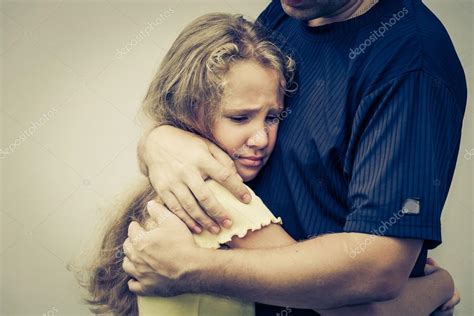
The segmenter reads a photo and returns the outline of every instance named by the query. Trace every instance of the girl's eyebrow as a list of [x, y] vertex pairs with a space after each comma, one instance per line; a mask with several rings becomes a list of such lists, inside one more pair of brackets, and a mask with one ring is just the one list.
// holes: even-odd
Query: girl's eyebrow
[[261, 107], [259, 106], [257, 107], [239, 108], [230, 109], [226, 109], [225, 112], [228, 113], [256, 113], [260, 111], [261, 109]]
[[[259, 107], [247, 107], [249, 108], [230, 109], [226, 109], [224, 112], [227, 114], [241, 114], [243, 113], [248, 114], [252, 114], [257, 113], [263, 108]], [[276, 105], [276, 104], [271, 106], [270, 110], [274, 110], [281, 111], [285, 108], [284, 107], [283, 105]]]

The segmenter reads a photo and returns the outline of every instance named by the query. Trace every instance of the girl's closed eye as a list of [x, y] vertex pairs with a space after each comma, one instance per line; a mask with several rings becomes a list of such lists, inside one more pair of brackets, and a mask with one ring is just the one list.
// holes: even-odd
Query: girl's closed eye
[[249, 118], [246, 116], [232, 116], [228, 118], [230, 119], [230, 120], [237, 123], [243, 123], [247, 121], [248, 121]]
[[266, 120], [270, 122], [271, 123], [275, 122], [275, 124], [278, 120], [278, 116], [276, 115], [268, 115], [266, 118]]
[[[250, 117], [246, 115], [232, 115], [234, 116], [230, 116], [227, 118], [236, 123], [244, 123], [249, 121], [250, 119]], [[268, 123], [273, 124], [278, 123], [279, 119], [278, 120], [279, 114], [280, 113], [277, 113], [273, 114], [268, 114], [265, 119]]]
[[279, 112], [272, 113], [267, 115], [266, 119], [267, 123], [271, 125], [276, 124], [278, 124], [280, 121], [280, 116], [282, 112], [283, 111], [277, 111]]

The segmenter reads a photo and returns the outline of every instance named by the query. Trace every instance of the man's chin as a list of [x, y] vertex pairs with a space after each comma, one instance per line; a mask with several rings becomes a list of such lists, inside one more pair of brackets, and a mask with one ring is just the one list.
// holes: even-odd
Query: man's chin
[[298, 20], [305, 21], [309, 21], [322, 16], [323, 15], [311, 12], [308, 12], [308, 10], [297, 9], [293, 7], [283, 4], [282, 7], [285, 13], [289, 16]]
[[349, 0], [342, 2], [338, 4], [332, 4], [328, 2], [327, 4], [319, 3], [319, 5], [312, 3], [302, 3], [298, 5], [291, 5], [291, 2], [285, 4], [285, 0], [281, 0], [281, 4], [284, 11], [287, 15], [296, 19], [304, 21], [308, 21], [326, 16], [335, 12], [345, 5]]

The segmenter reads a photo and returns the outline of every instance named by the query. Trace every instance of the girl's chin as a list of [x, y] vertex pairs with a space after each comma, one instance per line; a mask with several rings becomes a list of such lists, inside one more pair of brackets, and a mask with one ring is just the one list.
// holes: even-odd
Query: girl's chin
[[247, 182], [253, 180], [258, 174], [261, 170], [264, 165], [265, 165], [266, 161], [265, 161], [261, 164], [258, 166], [247, 166], [242, 164], [237, 160], [235, 164], [237, 172], [243, 180], [245, 182]]
[[258, 171], [252, 172], [247, 171], [247, 170], [243, 172], [239, 170], [237, 170], [240, 176], [244, 182], [248, 182], [254, 180], [258, 173]]
[[247, 177], [243, 177], [241, 176], [243, 179], [244, 184], [246, 182], [248, 182], [252, 180], [257, 176], [255, 175], [253, 176]]
[[243, 180], [245, 182], [247, 182], [253, 180], [257, 175], [259, 170], [254, 171], [244, 170], [239, 170], [239, 169], [237, 170], [240, 176]]

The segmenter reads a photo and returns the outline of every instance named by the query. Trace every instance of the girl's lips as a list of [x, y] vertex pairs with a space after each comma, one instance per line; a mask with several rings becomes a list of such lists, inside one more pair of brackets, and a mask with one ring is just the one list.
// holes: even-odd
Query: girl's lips
[[244, 166], [249, 167], [259, 167], [263, 162], [263, 158], [259, 159], [240, 158], [239, 158], [239, 162]]

